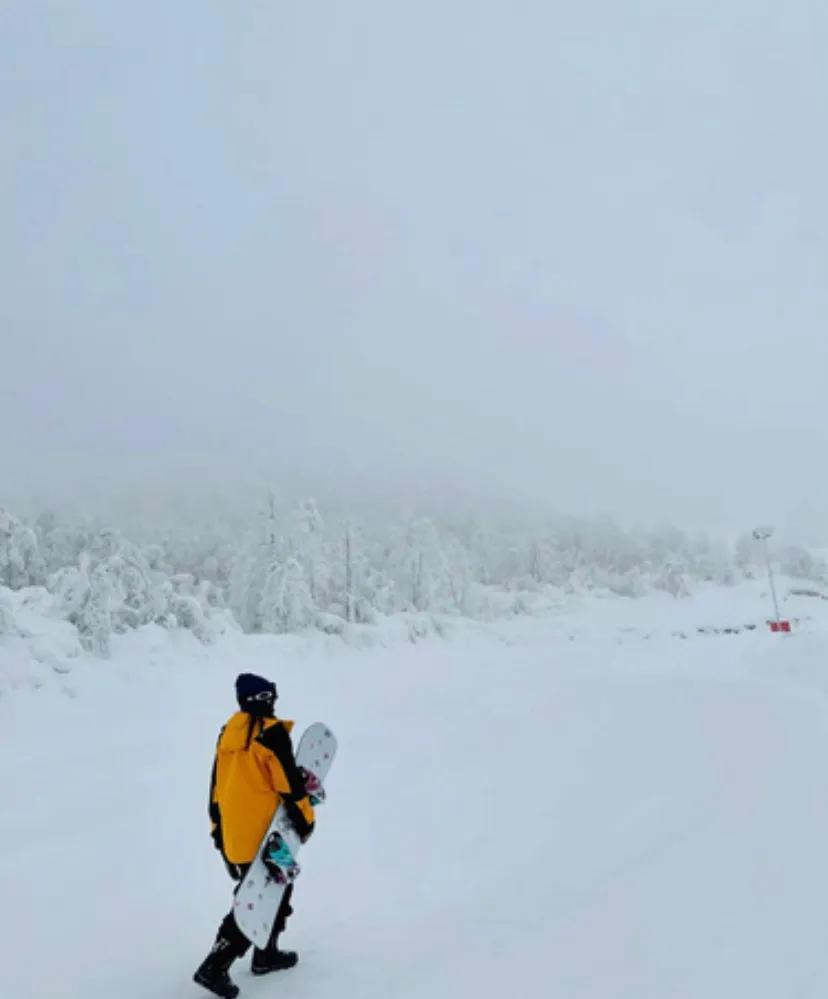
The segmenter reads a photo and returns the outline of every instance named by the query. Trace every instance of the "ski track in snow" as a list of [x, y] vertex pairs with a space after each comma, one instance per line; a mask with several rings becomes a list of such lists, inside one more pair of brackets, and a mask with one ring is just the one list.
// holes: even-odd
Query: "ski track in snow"
[[400, 999], [541, 994], [566, 999], [815, 999], [828, 989], [828, 879], [823, 858], [828, 837], [828, 796], [823, 775], [828, 751], [828, 632], [817, 622], [787, 639], [759, 632], [695, 642], [589, 633], [584, 615], [574, 644], [559, 621], [501, 626], [497, 643], [486, 637], [361, 652], [287, 654], [277, 640], [234, 637], [213, 650], [172, 642], [166, 652], [140, 634], [122, 637], [113, 663], [79, 663], [73, 671], [74, 699], [48, 688], [0, 698], [4, 811], [0, 832], [0, 888], [4, 902], [0, 954], [0, 995], [22, 999], [193, 999], [206, 994], [189, 981], [231, 899], [231, 884], [207, 835], [206, 796], [214, 738], [232, 707], [232, 679], [242, 669], [271, 673], [280, 685], [280, 708], [302, 727], [317, 719], [331, 723], [340, 741], [339, 756], [296, 891], [296, 913], [283, 940], [302, 954], [297, 969], [260, 981], [239, 961], [232, 972], [244, 996], [290, 995], [296, 999]]

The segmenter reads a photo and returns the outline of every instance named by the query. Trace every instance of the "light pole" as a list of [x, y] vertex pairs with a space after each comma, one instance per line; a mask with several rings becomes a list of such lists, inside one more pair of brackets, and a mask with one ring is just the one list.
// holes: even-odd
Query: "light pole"
[[773, 536], [774, 528], [770, 526], [762, 526], [754, 529], [753, 534], [753, 538], [761, 542], [767, 568], [770, 587], [773, 603], [775, 628], [772, 624], [772, 630], [776, 631], [783, 630], [783, 624], [781, 618], [773, 571], [769, 553], [768, 540]]

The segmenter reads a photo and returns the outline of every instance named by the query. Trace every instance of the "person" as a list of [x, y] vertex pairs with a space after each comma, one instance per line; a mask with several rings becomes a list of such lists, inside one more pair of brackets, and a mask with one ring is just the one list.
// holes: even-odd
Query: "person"
[[[236, 681], [236, 693], [239, 709], [227, 722], [220, 732], [212, 771], [209, 808], [212, 838], [232, 878], [239, 883], [252, 863], [277, 808], [283, 803], [290, 820], [301, 840], [305, 842], [313, 831], [315, 818], [312, 804], [306, 790], [304, 776], [296, 762], [290, 738], [293, 722], [278, 719], [275, 714], [276, 685], [264, 678], [251, 674], [240, 674]], [[196, 982], [223, 999], [235, 999], [240, 991], [229, 977], [229, 970], [234, 961], [246, 953], [251, 945], [237, 925], [231, 909], [221, 923], [213, 947], [193, 976]], [[279, 950], [278, 941], [292, 910], [293, 883], [285, 890], [266, 949], [254, 948], [251, 966], [253, 974], [260, 975], [293, 967], [299, 960], [295, 952]]]

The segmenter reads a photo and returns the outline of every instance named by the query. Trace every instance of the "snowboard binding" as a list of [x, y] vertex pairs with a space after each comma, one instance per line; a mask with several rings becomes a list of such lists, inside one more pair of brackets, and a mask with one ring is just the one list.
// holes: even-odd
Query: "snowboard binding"
[[273, 831], [267, 838], [262, 855], [262, 860], [270, 878], [280, 885], [290, 885], [299, 876], [300, 868], [287, 843], [278, 831]]
[[306, 768], [300, 768], [305, 782], [305, 788], [313, 807], [325, 802], [326, 794], [321, 782], [318, 777]]

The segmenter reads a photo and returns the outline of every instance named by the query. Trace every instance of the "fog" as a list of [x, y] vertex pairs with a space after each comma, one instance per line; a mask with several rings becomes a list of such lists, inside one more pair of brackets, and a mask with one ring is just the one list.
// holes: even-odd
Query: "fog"
[[817, 2], [588, 0], [574, 5], [538, 0], [305, 3], [212, 0], [126, 3], [7, 0], [0, 8], [0, 273], [0, 502], [138, 490], [149, 496], [267, 481], [371, 496], [431, 492], [519, 501], [560, 511], [716, 525], [769, 520], [828, 536], [826, 275], [828, 11]]

